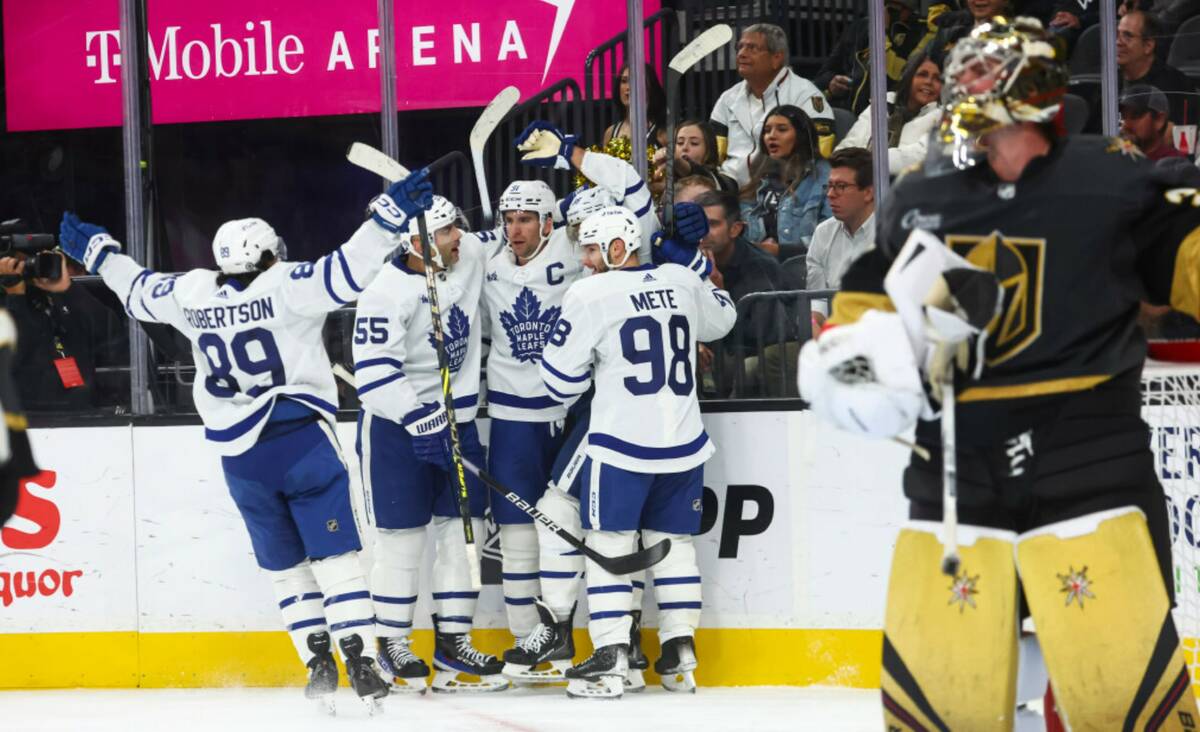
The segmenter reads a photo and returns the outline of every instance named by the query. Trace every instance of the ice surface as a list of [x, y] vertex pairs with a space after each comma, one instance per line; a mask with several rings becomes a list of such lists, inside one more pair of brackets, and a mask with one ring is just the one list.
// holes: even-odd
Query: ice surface
[[11, 732], [127, 732], [156, 731], [257, 732], [264, 729], [297, 732], [361, 729], [416, 730], [422, 732], [445, 732], [499, 730], [506, 732], [548, 732], [603, 731], [694, 732], [701, 730], [868, 732], [883, 728], [877, 691], [812, 687], [701, 688], [696, 695], [672, 694], [655, 688], [617, 700], [567, 700], [561, 688], [523, 689], [494, 694], [460, 695], [393, 696], [385, 700], [385, 713], [371, 719], [349, 689], [339, 689], [337, 718], [320, 713], [298, 688], [281, 689], [61, 690], [0, 692], [0, 725]]

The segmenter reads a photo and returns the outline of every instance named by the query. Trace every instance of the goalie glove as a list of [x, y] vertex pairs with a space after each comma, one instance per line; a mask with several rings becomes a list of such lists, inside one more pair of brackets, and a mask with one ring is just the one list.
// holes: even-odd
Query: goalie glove
[[801, 394], [818, 416], [849, 432], [877, 438], [891, 438], [903, 434], [914, 425], [926, 403], [919, 372], [908, 344], [903, 323], [898, 315], [870, 309], [858, 322], [828, 330], [819, 339], [808, 341], [801, 349], [798, 368], [798, 383]]
[[525, 130], [515, 138], [514, 142], [518, 151], [524, 153], [521, 158], [521, 162], [535, 166], [569, 170], [571, 166], [571, 159], [576, 140], [575, 136], [564, 133], [554, 125], [540, 120], [536, 120], [527, 126]]

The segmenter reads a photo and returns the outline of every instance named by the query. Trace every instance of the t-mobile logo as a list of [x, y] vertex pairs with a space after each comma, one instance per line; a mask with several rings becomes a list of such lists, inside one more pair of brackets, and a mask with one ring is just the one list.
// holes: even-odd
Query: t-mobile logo
[[[119, 31], [113, 30], [90, 31], [85, 34], [86, 64], [88, 68], [100, 67], [100, 75], [94, 84], [107, 84], [116, 83], [116, 79], [112, 75], [112, 68], [121, 65]], [[98, 45], [98, 51], [93, 53], [93, 45]]]

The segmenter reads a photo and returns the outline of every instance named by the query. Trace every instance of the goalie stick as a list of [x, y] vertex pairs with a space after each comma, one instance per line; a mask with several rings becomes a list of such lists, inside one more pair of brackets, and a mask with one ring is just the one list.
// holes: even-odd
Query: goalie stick
[[662, 212], [663, 230], [668, 238], [674, 237], [673, 191], [674, 177], [674, 159], [673, 152], [679, 113], [678, 105], [681, 76], [702, 59], [726, 44], [733, 38], [733, 32], [728, 24], [720, 24], [710, 28], [695, 38], [672, 58], [668, 66], [666, 84], [667, 158], [665, 170], [666, 184], [662, 199]]
[[652, 567], [666, 557], [672, 545], [669, 539], [665, 539], [654, 545], [637, 552], [617, 557], [608, 557], [593, 550], [582, 541], [561, 527], [550, 518], [513, 492], [507, 489], [493, 477], [466, 459], [462, 459], [464, 466], [482, 482], [572, 546], [609, 573], [617, 575], [631, 574]]
[[482, 214], [481, 230], [490, 230], [493, 225], [493, 214], [488, 187], [483, 165], [483, 155], [485, 144], [495, 129], [516, 105], [520, 97], [520, 91], [514, 86], [508, 86], [498, 93], [483, 111], [470, 132], [469, 145], [474, 173], [480, 198]]

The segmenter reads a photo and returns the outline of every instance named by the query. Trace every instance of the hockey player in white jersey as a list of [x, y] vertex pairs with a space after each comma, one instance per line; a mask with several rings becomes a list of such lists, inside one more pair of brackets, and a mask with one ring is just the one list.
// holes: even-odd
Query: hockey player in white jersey
[[[443, 398], [417, 218], [412, 219], [403, 247], [359, 298], [353, 347], [358, 395], [364, 406], [360, 415], [358, 447], [364, 486], [377, 531], [371, 585], [380, 642], [379, 662], [398, 690], [424, 692], [428, 666], [411, 651], [410, 638], [427, 527], [432, 523], [436, 549], [432, 573], [435, 630], [434, 691], [495, 691], [508, 687], [499, 659], [474, 649], [470, 636], [478, 594], [472, 588], [457, 500], [457, 480], [452, 477], [449, 427]], [[480, 465], [484, 455], [474, 421], [479, 403], [481, 336], [480, 303], [486, 257], [483, 242], [457, 228], [455, 206], [439, 195], [424, 218], [434, 246], [430, 254], [434, 266], [462, 456]], [[467, 484], [472, 517], [481, 520], [487, 503], [486, 488], [468, 473]], [[480, 677], [478, 681], [462, 679], [461, 674]]]
[[[591, 216], [582, 226], [580, 237], [585, 265], [599, 275], [579, 280], [564, 297], [563, 310], [543, 354], [541, 374], [551, 395], [567, 404], [586, 391], [593, 380], [596, 388], [582, 469], [582, 517], [589, 547], [611, 556], [633, 552], [641, 529], [648, 544], [670, 537], [673, 551], [655, 569], [663, 652], [655, 669], [664, 675], [689, 677], [696, 665], [693, 638], [700, 614], [700, 578], [691, 536], [699, 530], [703, 464], [715, 449], [701, 425], [692, 358], [698, 340], [721, 339], [732, 327], [737, 313], [728, 295], [684, 266], [639, 261], [642, 230], [627, 208], [613, 207]], [[587, 576], [593, 656], [566, 672], [569, 695], [620, 697], [627, 666], [632, 587], [628, 576], [613, 576], [589, 561]]]
[[191, 340], [197, 373], [192, 393], [208, 439], [220, 455], [229, 492], [242, 515], [259, 565], [269, 572], [287, 630], [310, 674], [306, 694], [331, 706], [339, 677], [332, 650], [340, 648], [353, 689], [370, 705], [389, 691], [376, 669], [373, 610], [358, 555], [361, 546], [349, 498], [348, 476], [333, 432], [337, 394], [321, 332], [327, 313], [353, 301], [380, 269], [408, 218], [428, 207], [433, 193], [424, 170], [396, 183], [370, 203], [370, 217], [344, 245], [313, 263], [283, 261], [282, 241], [265, 221], [253, 218], [230, 221], [220, 227], [212, 245], [219, 271], [198, 269], [179, 276], [153, 272], [120, 253], [120, 245], [103, 229], [66, 212], [59, 231], [65, 252], [103, 280], [124, 303], [128, 314], [138, 320], [170, 324]]

